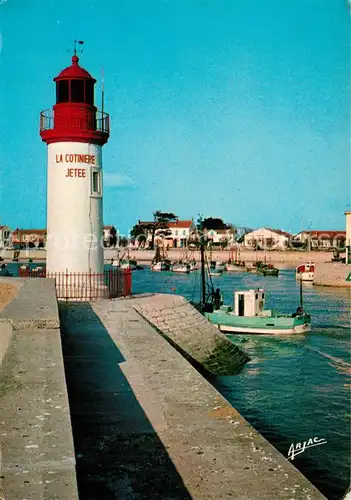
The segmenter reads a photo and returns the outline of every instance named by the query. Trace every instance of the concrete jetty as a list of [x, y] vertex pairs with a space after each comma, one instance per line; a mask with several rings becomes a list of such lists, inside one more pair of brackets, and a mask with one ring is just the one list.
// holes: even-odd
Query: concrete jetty
[[0, 492], [4, 500], [49, 500], [53, 499], [72, 500], [78, 499], [75, 468], [75, 458], [63, 361], [57, 302], [53, 280], [11, 278], [10, 282], [18, 288], [18, 293], [14, 300], [0, 313]]
[[351, 288], [351, 280], [347, 281], [347, 277], [351, 274], [351, 265], [346, 265], [341, 263], [333, 262], [328, 263], [320, 263], [316, 265], [316, 269], [313, 283], [314, 285], [323, 286], [338, 287], [347, 288]]
[[[207, 351], [199, 348], [198, 342], [184, 342], [195, 331], [194, 338], [200, 340], [200, 330], [188, 328], [187, 315], [191, 308], [184, 300], [156, 295], [91, 303], [71, 303], [59, 305], [60, 318], [51, 280], [31, 278], [17, 281], [22, 285], [15, 300], [1, 312], [0, 335], [5, 350], [0, 367], [0, 442], [1, 446], [0, 483], [5, 499], [52, 500], [73, 500], [79, 497], [88, 500], [115, 498], [133, 500], [189, 499], [210, 500], [232, 498], [243, 500], [269, 500], [273, 499], [315, 500], [325, 498], [298, 470], [257, 432], [173, 345], [177, 341], [202, 363]], [[167, 309], [184, 312], [180, 325], [170, 325], [176, 318], [170, 314], [167, 321], [164, 316]]]
[[[62, 318], [63, 342], [67, 347], [66, 355], [69, 362], [68, 379], [74, 380], [73, 390], [78, 392], [86, 388], [79, 404], [73, 406], [73, 427], [78, 429], [79, 436], [78, 483], [82, 482], [83, 491], [97, 491], [108, 498], [112, 488], [119, 492], [119, 498], [142, 498], [150, 496], [155, 499], [171, 498], [216, 500], [220, 498], [230, 498], [254, 500], [289, 499], [320, 499], [325, 497], [249, 424], [159, 333], [136, 310], [143, 301], [148, 302], [151, 298], [97, 302], [84, 310], [81, 306], [63, 306]], [[111, 340], [116, 348], [113, 358], [109, 357]], [[94, 467], [101, 459], [104, 463], [101, 471]], [[92, 362], [95, 348], [101, 356]], [[117, 474], [114, 466], [119, 463], [121, 467]], [[106, 450], [101, 447], [101, 442], [106, 443]]]

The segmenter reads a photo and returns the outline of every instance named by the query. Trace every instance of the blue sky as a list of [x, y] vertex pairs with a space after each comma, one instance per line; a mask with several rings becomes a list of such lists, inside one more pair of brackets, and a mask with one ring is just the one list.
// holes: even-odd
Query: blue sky
[[155, 210], [173, 211], [181, 218], [196, 218], [198, 214], [221, 217], [227, 222], [252, 227], [273, 227], [295, 232], [305, 229], [342, 229], [345, 225], [343, 212], [350, 204], [349, 126], [349, 13], [346, 0], [28, 0], [0, 0], [0, 223], [16, 227], [46, 227], [46, 144], [41, 142], [38, 129], [40, 111], [53, 106], [55, 97], [53, 79], [71, 60], [68, 52], [74, 38], [86, 41], [80, 63], [98, 79], [103, 65], [105, 77], [105, 109], [111, 115], [111, 138], [103, 150], [104, 186], [104, 224], [115, 224], [125, 234], [139, 218], [148, 220]]

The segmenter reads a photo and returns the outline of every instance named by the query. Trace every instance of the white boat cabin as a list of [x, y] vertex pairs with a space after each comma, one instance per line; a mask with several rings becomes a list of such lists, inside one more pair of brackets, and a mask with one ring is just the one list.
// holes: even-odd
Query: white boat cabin
[[244, 316], [248, 317], [257, 316], [269, 316], [272, 312], [264, 310], [265, 298], [265, 293], [263, 289], [252, 289], [245, 291], [238, 291], [234, 292], [234, 305], [233, 310], [235, 316]]

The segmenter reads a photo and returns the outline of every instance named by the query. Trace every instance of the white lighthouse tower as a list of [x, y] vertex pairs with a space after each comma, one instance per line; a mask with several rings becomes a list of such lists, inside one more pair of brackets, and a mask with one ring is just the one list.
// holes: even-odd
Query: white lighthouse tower
[[102, 205], [103, 200], [102, 181], [102, 147], [109, 139], [109, 115], [98, 110], [94, 104], [94, 87], [96, 80], [84, 69], [80, 65], [75, 49], [71, 65], [61, 71], [54, 80], [56, 84], [56, 103], [52, 109], [42, 112], [40, 118], [40, 134], [42, 139], [48, 146], [47, 207], [47, 273], [103, 273], [104, 264], [102, 239], [103, 223]]

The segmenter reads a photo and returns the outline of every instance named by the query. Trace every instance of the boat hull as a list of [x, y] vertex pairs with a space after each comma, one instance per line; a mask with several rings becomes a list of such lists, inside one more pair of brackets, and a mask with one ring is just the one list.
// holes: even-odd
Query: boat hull
[[231, 265], [232, 264], [227, 264], [227, 272], [241, 272], [245, 271], [245, 267], [241, 266]]
[[296, 273], [296, 279], [299, 281], [304, 281], [313, 282], [314, 278], [314, 272], [298, 272], [300, 273]]
[[169, 270], [169, 265], [168, 265], [164, 262], [159, 262], [155, 264], [152, 264], [151, 266], [151, 270], [156, 272], [167, 271]]
[[300, 316], [293, 317], [289, 316], [266, 317], [262, 316], [249, 317], [237, 316], [230, 314], [215, 313], [205, 313], [206, 318], [222, 332], [230, 334], [233, 333], [250, 334], [271, 335], [302, 334], [311, 330], [310, 316], [307, 314]]
[[190, 273], [190, 265], [177, 265], [179, 266], [174, 266], [172, 270], [173, 272], [178, 273], [186, 274]]

